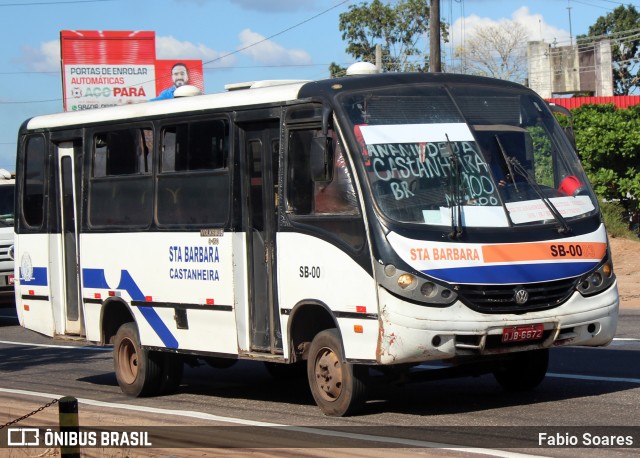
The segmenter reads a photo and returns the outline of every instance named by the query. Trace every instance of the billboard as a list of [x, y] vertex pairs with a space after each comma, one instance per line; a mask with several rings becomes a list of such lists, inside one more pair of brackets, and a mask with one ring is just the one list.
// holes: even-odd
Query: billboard
[[203, 94], [204, 92], [204, 87], [203, 68], [201, 60], [156, 60], [155, 66], [156, 82], [156, 99], [171, 98], [176, 87], [186, 84], [192, 85], [198, 87]]
[[147, 31], [60, 31], [64, 111], [72, 111], [103, 107], [147, 100], [155, 94], [155, 33]]
[[[60, 34], [63, 95], [63, 107], [65, 111], [75, 111], [149, 101], [158, 97], [165, 98], [174, 94], [172, 90], [161, 96], [163, 90], [170, 88], [175, 84], [172, 75], [173, 67], [182, 62], [186, 67], [175, 70], [185, 74], [189, 84], [196, 86], [204, 93], [202, 60], [156, 60], [155, 31], [106, 31], [62, 30]], [[176, 78], [176, 84], [181, 84], [180, 78]]]

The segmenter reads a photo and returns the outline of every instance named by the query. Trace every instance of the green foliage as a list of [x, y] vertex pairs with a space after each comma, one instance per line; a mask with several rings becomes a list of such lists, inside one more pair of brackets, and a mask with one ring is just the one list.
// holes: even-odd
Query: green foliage
[[[640, 14], [632, 4], [627, 6], [619, 6], [605, 16], [599, 17], [594, 25], [589, 28], [588, 37], [599, 37], [608, 36], [614, 38], [612, 42], [612, 58], [614, 65], [614, 94], [619, 95], [629, 95], [639, 86], [640, 70], [637, 63], [640, 39], [636, 33], [630, 34], [629, 31], [640, 29]], [[585, 42], [584, 36], [578, 36], [578, 43]]]
[[609, 235], [615, 238], [617, 237], [621, 238], [638, 239], [633, 232], [629, 230], [629, 225], [626, 218], [624, 206], [618, 202], [602, 202], [600, 206], [606, 228]]
[[333, 78], [339, 77], [345, 75], [347, 69], [334, 62], [332, 62], [329, 67], [330, 77]]
[[550, 138], [546, 134], [542, 127], [537, 126], [533, 127], [529, 127], [528, 131], [533, 143], [535, 177], [537, 183], [553, 188], [554, 186], [554, 180], [552, 156], [552, 150]]
[[572, 110], [577, 148], [586, 172], [598, 196], [610, 200], [625, 200], [628, 195], [640, 198], [640, 105], [626, 109], [618, 109], [612, 104], [604, 105], [584, 105], [576, 109]]
[[[429, 8], [427, 0], [399, 0], [392, 5], [378, 0], [373, 0], [369, 2], [363, 2], [358, 5], [350, 5], [347, 12], [340, 14], [339, 29], [342, 33], [342, 39], [347, 42], [346, 52], [359, 61], [375, 62], [375, 51], [376, 45], [381, 45], [383, 67], [383, 71], [426, 71], [428, 67], [428, 57], [423, 50], [429, 48], [428, 44], [424, 44], [425, 38], [429, 29]], [[446, 24], [442, 23], [441, 27], [443, 40], [447, 41], [448, 34]]]

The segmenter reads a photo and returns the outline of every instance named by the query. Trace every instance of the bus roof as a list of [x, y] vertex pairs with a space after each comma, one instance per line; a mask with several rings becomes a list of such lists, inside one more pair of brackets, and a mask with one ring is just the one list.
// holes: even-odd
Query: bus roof
[[452, 83], [465, 85], [472, 84], [490, 85], [505, 88], [518, 88], [531, 91], [518, 83], [478, 76], [441, 73], [383, 73], [377, 74], [356, 75], [315, 81], [271, 80], [246, 82], [227, 86], [228, 91], [211, 94], [137, 103], [112, 107], [37, 116], [26, 121], [20, 130], [52, 129], [61, 127], [82, 126], [90, 124], [159, 116], [164, 114], [198, 112], [206, 110], [226, 108], [232, 109], [274, 103], [279, 103], [314, 97], [334, 97], [339, 91], [362, 90], [368, 87], [373, 88], [394, 85], [405, 85], [431, 83], [442, 84]]
[[265, 87], [255, 86], [246, 90], [239, 90], [189, 97], [184, 97], [165, 100], [144, 102], [118, 106], [37, 116], [30, 119], [26, 122], [26, 129], [32, 130], [72, 126], [136, 118], [151, 117], [168, 113], [192, 112], [208, 109], [235, 107], [280, 102], [297, 99], [300, 89], [306, 82], [298, 82], [282, 84], [272, 84]]

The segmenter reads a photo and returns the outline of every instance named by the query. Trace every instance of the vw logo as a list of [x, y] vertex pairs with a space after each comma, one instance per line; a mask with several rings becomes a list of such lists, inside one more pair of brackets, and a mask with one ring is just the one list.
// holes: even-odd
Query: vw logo
[[518, 288], [515, 292], [514, 299], [515, 297], [515, 301], [518, 305], [522, 305], [526, 303], [529, 299], [529, 294], [527, 290], [523, 288]]

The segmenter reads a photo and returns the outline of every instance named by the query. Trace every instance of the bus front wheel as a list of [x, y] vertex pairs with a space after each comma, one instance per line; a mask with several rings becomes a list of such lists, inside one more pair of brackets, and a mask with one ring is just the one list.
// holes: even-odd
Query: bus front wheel
[[545, 377], [548, 368], [549, 354], [549, 349], [542, 349], [540, 350], [528, 351], [515, 354], [513, 359], [507, 362], [494, 371], [494, 376], [498, 383], [505, 389], [509, 391], [525, 391], [533, 389], [540, 384]]
[[156, 359], [151, 357], [151, 352], [141, 347], [138, 331], [135, 323], [129, 322], [120, 326], [116, 334], [114, 342], [114, 364], [116, 377], [121, 390], [127, 395], [135, 397], [152, 395], [158, 391], [163, 380], [162, 368]]
[[357, 412], [366, 403], [366, 387], [367, 367], [354, 365], [343, 361], [343, 349], [340, 337], [336, 329], [330, 329], [321, 332], [315, 336], [310, 346], [307, 364], [307, 373], [310, 389], [316, 403], [326, 416], [347, 416]]

